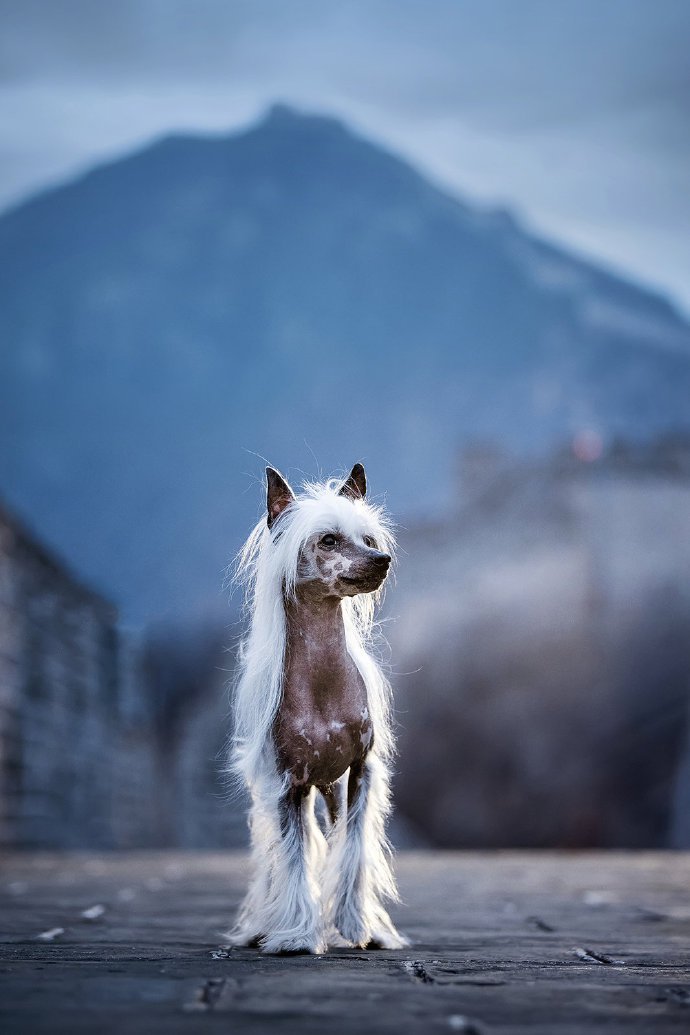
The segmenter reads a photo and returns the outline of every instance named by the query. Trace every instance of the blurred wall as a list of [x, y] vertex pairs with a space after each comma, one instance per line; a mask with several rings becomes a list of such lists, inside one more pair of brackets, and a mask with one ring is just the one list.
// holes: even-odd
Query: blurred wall
[[[223, 751], [227, 734], [227, 695], [222, 689], [226, 672], [213, 679], [218, 652], [205, 635], [201, 640], [205, 666], [193, 661], [196, 680], [189, 684], [180, 674], [189, 671], [189, 650], [180, 651], [179, 641], [152, 642], [145, 648], [119, 633], [116, 611], [104, 598], [85, 587], [4, 508], [0, 512], [0, 844], [28, 848], [102, 848], [164, 845], [209, 846], [243, 843], [245, 825], [238, 808], [229, 805], [221, 774]], [[176, 669], [175, 681], [164, 678], [161, 656]]]

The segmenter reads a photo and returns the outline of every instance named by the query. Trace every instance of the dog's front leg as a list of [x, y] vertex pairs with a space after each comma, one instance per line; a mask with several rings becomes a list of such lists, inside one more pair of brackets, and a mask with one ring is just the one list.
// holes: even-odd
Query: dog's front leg
[[313, 789], [289, 787], [283, 793], [278, 802], [279, 836], [270, 848], [270, 888], [264, 911], [261, 947], [265, 953], [320, 953], [325, 951], [321, 906], [316, 873], [319, 834], [314, 814]]
[[374, 753], [370, 753], [362, 765], [350, 768], [347, 811], [338, 821], [332, 835], [330, 911], [333, 925], [347, 941], [358, 947], [398, 949], [408, 944], [406, 939], [397, 932], [383, 903], [385, 899], [397, 900], [398, 896], [391, 867], [391, 851], [385, 835], [385, 821], [390, 808], [389, 776], [386, 766]]

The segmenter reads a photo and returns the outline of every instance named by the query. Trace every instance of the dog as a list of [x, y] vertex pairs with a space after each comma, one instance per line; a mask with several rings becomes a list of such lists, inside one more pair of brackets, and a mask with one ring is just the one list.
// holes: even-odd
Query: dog
[[[265, 953], [323, 953], [331, 943], [366, 948], [398, 949], [408, 944], [390, 919], [385, 902], [398, 900], [385, 824], [390, 810], [390, 771], [394, 745], [391, 717], [391, 689], [373, 652], [374, 617], [393, 558], [395, 544], [391, 524], [382, 509], [366, 502], [366, 474], [358, 462], [345, 480], [306, 485], [298, 496], [278, 471], [267, 467], [267, 513], [252, 532], [238, 558], [235, 577], [245, 585], [249, 627], [239, 653], [239, 674], [234, 690], [234, 719], [230, 769], [250, 791], [251, 881], [229, 939], [231, 944], [258, 947]], [[317, 800], [324, 820], [317, 816]]]

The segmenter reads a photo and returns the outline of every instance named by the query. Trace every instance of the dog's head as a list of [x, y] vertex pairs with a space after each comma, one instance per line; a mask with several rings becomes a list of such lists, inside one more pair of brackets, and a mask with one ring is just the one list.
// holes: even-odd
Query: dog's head
[[267, 523], [277, 542], [286, 523], [304, 529], [299, 541], [296, 585], [310, 584], [314, 589], [326, 596], [348, 597], [378, 591], [387, 576], [392, 559], [389, 546], [391, 539], [375, 510], [364, 503], [366, 492], [366, 474], [360, 463], [354, 465], [347, 479], [335, 491], [296, 498], [287, 481], [273, 468], [267, 468]]

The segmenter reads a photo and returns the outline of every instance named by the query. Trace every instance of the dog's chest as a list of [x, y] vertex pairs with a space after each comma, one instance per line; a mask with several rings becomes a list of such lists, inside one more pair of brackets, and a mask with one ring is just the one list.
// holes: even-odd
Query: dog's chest
[[291, 773], [293, 785], [318, 785], [329, 784], [341, 777], [349, 767], [364, 758], [373, 743], [373, 729], [369, 712], [365, 685], [359, 672], [349, 655], [335, 655], [331, 658], [326, 651], [319, 659], [293, 657], [287, 668], [282, 700], [274, 728], [277, 752], [282, 769]]

